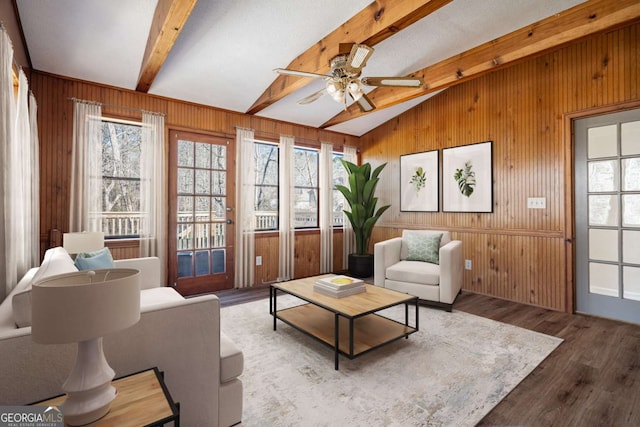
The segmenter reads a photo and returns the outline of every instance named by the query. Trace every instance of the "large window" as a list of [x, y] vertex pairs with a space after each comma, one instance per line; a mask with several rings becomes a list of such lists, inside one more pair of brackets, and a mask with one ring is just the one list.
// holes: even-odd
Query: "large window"
[[106, 119], [102, 119], [102, 195], [101, 204], [102, 210], [98, 216], [102, 230], [107, 238], [138, 237], [140, 228], [140, 160], [142, 133], [142, 128], [140, 124]]
[[[266, 142], [254, 142], [255, 178], [255, 230], [260, 231], [270, 231], [278, 229], [279, 191], [279, 148], [276, 143]], [[308, 148], [294, 147], [294, 191], [293, 212], [295, 228], [317, 228], [319, 224], [319, 150]], [[347, 174], [339, 159], [344, 156], [340, 153], [333, 153], [333, 226], [343, 226], [343, 216], [344, 200], [341, 193], [334, 188], [336, 184], [346, 185]]]
[[318, 150], [298, 148], [294, 148], [294, 185], [295, 185], [293, 206], [294, 224], [295, 228], [317, 228], [319, 223], [318, 220], [318, 163], [319, 157]]
[[276, 144], [256, 142], [254, 145], [255, 171], [255, 229], [259, 231], [278, 230], [279, 185], [279, 149]]

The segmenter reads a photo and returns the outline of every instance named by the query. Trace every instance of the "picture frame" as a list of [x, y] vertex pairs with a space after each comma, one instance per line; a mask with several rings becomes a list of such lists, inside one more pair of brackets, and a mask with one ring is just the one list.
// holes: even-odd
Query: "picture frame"
[[493, 212], [493, 181], [492, 158], [492, 140], [468, 145], [443, 149], [442, 170], [443, 212]]
[[438, 150], [402, 155], [400, 157], [400, 211], [407, 212], [435, 212], [439, 211], [439, 154]]

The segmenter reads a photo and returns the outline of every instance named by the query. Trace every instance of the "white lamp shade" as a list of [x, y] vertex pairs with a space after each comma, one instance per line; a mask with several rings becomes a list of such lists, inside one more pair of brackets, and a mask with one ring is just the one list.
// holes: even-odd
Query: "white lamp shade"
[[35, 342], [46, 344], [56, 344], [80, 342], [99, 337], [124, 329], [137, 323], [140, 317], [140, 270], [119, 268], [79, 272], [53, 276], [32, 285], [32, 337]]
[[63, 246], [68, 253], [73, 254], [77, 254], [83, 252], [90, 252], [99, 250], [104, 247], [104, 232], [75, 232], [73, 233], [63, 233]]

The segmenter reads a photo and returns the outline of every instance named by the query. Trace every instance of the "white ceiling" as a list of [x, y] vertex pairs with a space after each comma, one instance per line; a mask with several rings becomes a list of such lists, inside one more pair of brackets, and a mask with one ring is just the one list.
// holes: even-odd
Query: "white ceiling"
[[[277, 76], [272, 69], [286, 66], [296, 57], [369, 4], [371, 0], [199, 0], [148, 93], [245, 113]], [[16, 0], [33, 69], [84, 80], [135, 90], [157, 0]], [[405, 75], [572, 7], [585, 0], [455, 0], [406, 29], [378, 44], [364, 71], [362, 76], [386, 76]], [[311, 104], [299, 106], [295, 101], [322, 88], [322, 81], [310, 79], [310, 84], [262, 110], [257, 115], [294, 123], [318, 127], [342, 110], [342, 106], [326, 96]], [[329, 128], [336, 131], [359, 136], [434, 95], [430, 94]]]

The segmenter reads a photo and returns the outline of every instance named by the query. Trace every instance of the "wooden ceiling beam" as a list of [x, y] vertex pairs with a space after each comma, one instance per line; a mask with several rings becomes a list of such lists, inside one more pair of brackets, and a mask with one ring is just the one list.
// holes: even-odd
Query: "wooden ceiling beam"
[[[327, 73], [330, 69], [330, 60], [337, 55], [340, 43], [363, 43], [371, 47], [382, 41], [451, 2], [453, 0], [377, 0], [362, 10], [335, 30], [308, 49], [292, 61], [286, 68], [321, 74]], [[280, 74], [251, 107], [247, 110], [247, 114], [255, 114], [277, 101], [310, 83], [311, 79]]]
[[[409, 77], [422, 77], [425, 83], [421, 88], [401, 88], [379, 87], [367, 94], [378, 110], [392, 106], [463, 82], [481, 75], [504, 67], [517, 61], [554, 49], [583, 37], [627, 24], [640, 18], [640, 2], [636, 0], [590, 0], [577, 6], [464, 52], [410, 74]], [[357, 103], [352, 103], [348, 108], [323, 124], [320, 128], [327, 128], [367, 114], [358, 109]]]
[[147, 93], [153, 82], [169, 54], [186, 22], [196, 4], [197, 0], [159, 0], [154, 14], [138, 80], [136, 88], [137, 91]]

